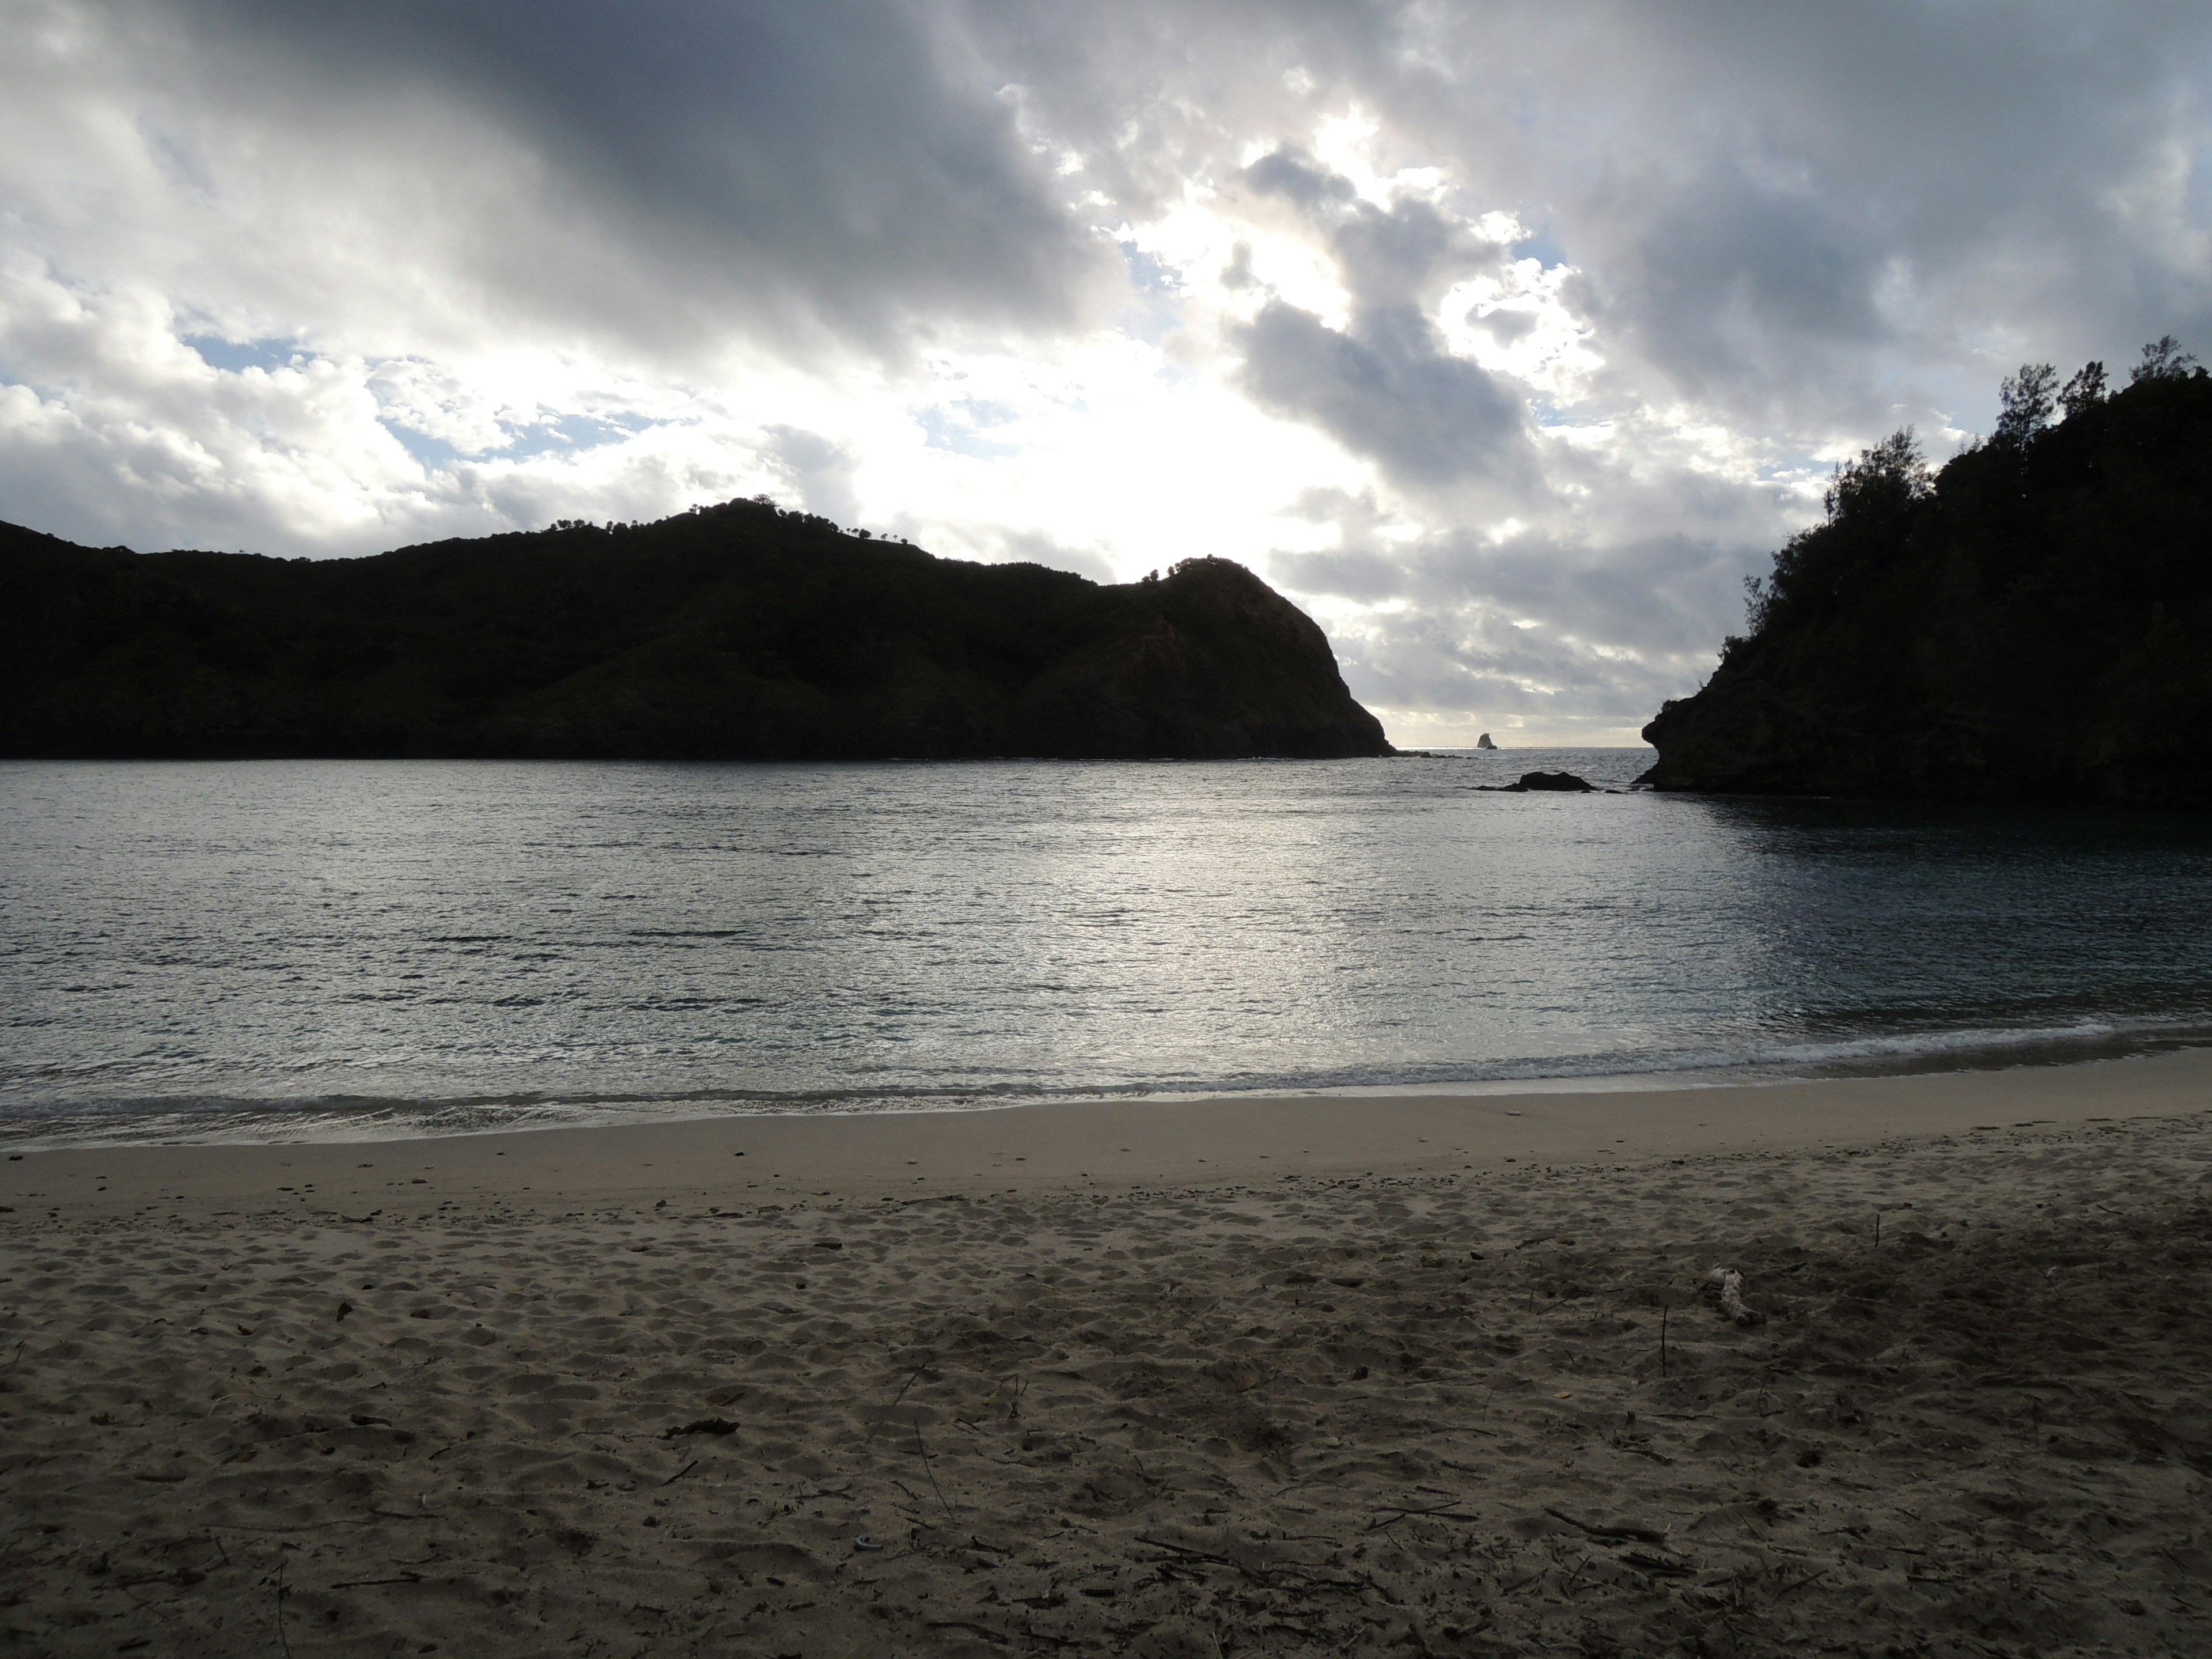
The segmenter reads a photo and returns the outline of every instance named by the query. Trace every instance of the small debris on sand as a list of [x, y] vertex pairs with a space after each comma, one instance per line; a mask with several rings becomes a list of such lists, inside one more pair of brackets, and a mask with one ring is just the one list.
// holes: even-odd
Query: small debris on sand
[[700, 1418], [680, 1426], [671, 1427], [662, 1432], [661, 1439], [672, 1439], [693, 1435], [726, 1436], [736, 1433], [740, 1426], [736, 1421], [719, 1417]]
[[1765, 1316], [1749, 1308], [1742, 1299], [1746, 1277], [1740, 1270], [1727, 1267], [1715, 1267], [1709, 1272], [1700, 1290], [1704, 1297], [1724, 1318], [1739, 1326], [1748, 1328], [1765, 1324]]

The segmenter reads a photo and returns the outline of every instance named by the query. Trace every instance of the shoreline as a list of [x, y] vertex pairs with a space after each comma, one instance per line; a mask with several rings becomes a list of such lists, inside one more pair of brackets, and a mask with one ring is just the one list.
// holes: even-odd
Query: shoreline
[[122, 1213], [161, 1205], [180, 1213], [218, 1204], [276, 1201], [295, 1210], [417, 1209], [467, 1195], [534, 1208], [577, 1196], [679, 1194], [763, 1205], [793, 1196], [916, 1196], [1072, 1188], [1100, 1192], [1372, 1176], [1401, 1176], [1750, 1152], [1808, 1151], [2002, 1129], [2068, 1129], [2097, 1122], [2212, 1111], [2212, 1047], [2066, 1064], [1711, 1086], [1405, 1094], [1349, 1093], [1054, 1103], [941, 1112], [733, 1115], [641, 1123], [512, 1129], [394, 1140], [112, 1145], [12, 1152], [0, 1166], [0, 1200], [31, 1213]]
[[[427, 1099], [337, 1093], [280, 1100], [235, 1096], [217, 1105], [191, 1103], [198, 1097], [149, 1097], [122, 1106], [0, 1103], [0, 1153], [219, 1146], [399, 1146], [515, 1133], [641, 1128], [780, 1118], [933, 1117], [1139, 1105], [1231, 1107], [1294, 1101], [1480, 1100], [1518, 1096], [1627, 1096], [1766, 1089], [1810, 1084], [1874, 1082], [2086, 1066], [2199, 1051], [2212, 1054], [2212, 1024], [2193, 1018], [2124, 1031], [2104, 1023], [2025, 1031], [1958, 1031], [1928, 1039], [1868, 1039], [1754, 1059], [1658, 1064], [1639, 1070], [1548, 1073], [1442, 1080], [1143, 1087], [1139, 1092], [1072, 1087], [1038, 1092], [946, 1088], [918, 1093], [816, 1092], [632, 1096], [612, 1091], [550, 1097], [524, 1091]], [[160, 1131], [158, 1139], [130, 1139], [146, 1128]]]

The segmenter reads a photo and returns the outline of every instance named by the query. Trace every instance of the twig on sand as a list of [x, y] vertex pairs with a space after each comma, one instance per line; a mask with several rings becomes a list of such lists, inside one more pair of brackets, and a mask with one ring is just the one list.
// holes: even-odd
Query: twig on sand
[[1609, 1540], [1619, 1540], [1664, 1545], [1668, 1540], [1665, 1533], [1633, 1526], [1608, 1526], [1584, 1522], [1556, 1508], [1547, 1506], [1544, 1512], [1591, 1537]]
[[996, 1645], [1003, 1647], [1010, 1644], [1010, 1638], [979, 1624], [963, 1620], [927, 1620], [926, 1627], [932, 1630], [950, 1630], [967, 1632]]
[[664, 1486], [672, 1485], [686, 1476], [699, 1466], [699, 1460], [694, 1459], [682, 1469], [662, 1483]]
[[284, 1577], [287, 1564], [282, 1556], [280, 1545], [279, 1562], [275, 1590], [276, 1627], [285, 1659], [291, 1659], [291, 1650], [284, 1621], [284, 1600], [286, 1590]]
[[931, 1465], [919, 1422], [913, 1425], [918, 1449], [926, 1474], [950, 1524], [957, 1528], [957, 1522], [937, 1480]]
[[1395, 1506], [1379, 1506], [1382, 1514], [1389, 1518], [1371, 1522], [1365, 1530], [1370, 1532], [1386, 1529], [1407, 1518], [1429, 1518], [1474, 1522], [1483, 1519], [1480, 1516], [1467, 1513], [1455, 1500], [1444, 1504], [1423, 1508], [1412, 1508]]
[[1230, 1567], [1251, 1577], [1255, 1570], [1229, 1557], [1139, 1534], [1133, 1541], [1148, 1547], [1163, 1549], [1182, 1557]]
[[[926, 1360], [910, 1372], [892, 1401], [884, 1409], [885, 1415], [896, 1410], [913, 1385], [928, 1369], [929, 1360]], [[878, 1423], [872, 1425], [865, 1439], [872, 1442], [877, 1427], [880, 1425], [880, 1419]]]
[[937, 1530], [933, 1523], [927, 1522], [922, 1512], [924, 1507], [918, 1495], [902, 1480], [893, 1477], [892, 1482], [908, 1498], [915, 1507], [901, 1510], [917, 1524], [933, 1531]]
[[1287, 1576], [1310, 1586], [1339, 1589], [1373, 1588], [1387, 1600], [1395, 1601], [1367, 1577], [1334, 1577], [1316, 1571], [1314, 1564], [1293, 1561], [1280, 1562], [1264, 1566], [1252, 1566], [1232, 1558], [1176, 1543], [1146, 1534], [1138, 1534], [1133, 1542], [1168, 1552], [1183, 1559], [1229, 1568], [1264, 1588], [1277, 1588], [1277, 1577]]

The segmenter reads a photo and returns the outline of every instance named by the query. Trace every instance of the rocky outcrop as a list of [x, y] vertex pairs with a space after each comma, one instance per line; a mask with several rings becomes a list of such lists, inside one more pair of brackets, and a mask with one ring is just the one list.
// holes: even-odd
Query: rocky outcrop
[[1377, 720], [1350, 697], [1321, 629], [1249, 571], [1223, 559], [1189, 560], [1158, 580], [1109, 586], [1032, 565], [963, 564], [755, 502], [736, 502], [641, 526], [584, 526], [419, 546], [362, 560], [286, 561], [235, 555], [94, 550], [0, 526], [0, 754], [20, 757], [445, 757], [701, 758], [1352, 757], [1392, 753]]
[[1525, 774], [1513, 784], [1504, 786], [1477, 786], [1482, 791], [1498, 793], [1559, 792], [1565, 793], [1595, 793], [1595, 787], [1584, 779], [1566, 771], [1553, 773], [1536, 771]]
[[1659, 756], [1642, 781], [1661, 789], [1973, 800], [2085, 799], [2148, 803], [2212, 803], [2201, 737], [2212, 721], [2212, 381], [2201, 372], [2148, 378], [2051, 426], [1994, 441], [1954, 459], [1933, 479], [1916, 466], [1907, 434], [1839, 472], [1827, 521], [1792, 540], [1755, 596], [1749, 635], [1729, 641], [1719, 667], [1696, 696], [1666, 704], [1643, 732]]

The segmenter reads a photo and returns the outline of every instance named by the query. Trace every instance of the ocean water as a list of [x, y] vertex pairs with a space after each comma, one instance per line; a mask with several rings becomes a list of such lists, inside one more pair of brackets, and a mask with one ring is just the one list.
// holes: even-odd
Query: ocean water
[[1521, 796], [1479, 789], [1543, 768], [1624, 787], [1649, 763], [1647, 750], [1529, 751], [1342, 763], [775, 765], [338, 763], [0, 764], [0, 1137], [44, 1142], [374, 1136], [721, 1112], [957, 1109], [1027, 1099], [1254, 1091], [1490, 1086], [1602, 1077], [1617, 1084], [2049, 1060], [2212, 1039], [2212, 823], [2087, 810], [2016, 812], [1614, 793]]

